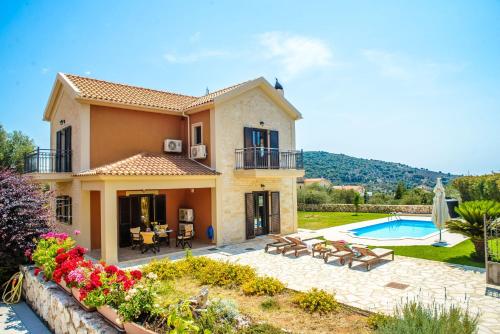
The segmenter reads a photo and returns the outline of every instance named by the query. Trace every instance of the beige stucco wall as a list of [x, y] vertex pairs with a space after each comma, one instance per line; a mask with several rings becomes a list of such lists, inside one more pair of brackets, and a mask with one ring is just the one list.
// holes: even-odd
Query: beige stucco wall
[[[281, 109], [259, 88], [255, 88], [231, 99], [215, 105], [214, 117], [216, 155], [215, 153], [215, 168], [222, 173], [218, 178], [216, 190], [217, 206], [217, 244], [228, 244], [245, 240], [245, 203], [244, 194], [248, 192], [261, 191], [263, 184], [266, 191], [280, 191], [281, 232], [285, 234], [296, 232], [297, 228], [296, 177], [262, 178], [246, 178], [236, 176], [234, 171], [235, 165], [235, 149], [244, 148], [244, 127], [253, 127], [279, 131], [279, 145], [281, 150], [295, 150], [295, 121]], [[265, 126], [259, 125], [262, 120]]]
[[[89, 168], [89, 146], [90, 124], [90, 110], [89, 105], [77, 102], [67, 90], [63, 89], [54, 107], [54, 113], [50, 123], [50, 148], [56, 150], [56, 132], [68, 126], [72, 126], [72, 169], [74, 173]], [[51, 188], [55, 191], [55, 195], [67, 195], [72, 197], [72, 225], [60, 223], [56, 223], [59, 230], [72, 234], [74, 230], [80, 230], [81, 234], [75, 238], [83, 247], [90, 247], [90, 227], [84, 218], [88, 213], [82, 209], [82, 199], [81, 184], [80, 180], [73, 179], [68, 182], [53, 182]], [[60, 123], [61, 119], [65, 121], [62, 125]]]

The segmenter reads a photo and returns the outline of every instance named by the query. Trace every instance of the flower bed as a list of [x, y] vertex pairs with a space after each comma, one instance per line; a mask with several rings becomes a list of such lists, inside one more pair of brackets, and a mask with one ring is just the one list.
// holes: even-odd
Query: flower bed
[[[307, 332], [319, 322], [323, 328], [342, 332], [339, 319], [350, 318], [346, 323], [350, 329], [355, 318], [357, 332], [368, 332], [366, 318], [343, 308], [336, 302], [334, 296], [323, 291], [316, 291], [299, 295], [285, 288], [284, 284], [274, 278], [258, 276], [252, 267], [200, 257], [192, 257], [188, 252], [185, 259], [174, 262], [167, 260], [153, 261], [142, 270], [126, 270], [101, 262], [95, 263], [85, 258], [86, 249], [76, 245], [73, 239], [65, 234], [50, 233], [42, 236], [32, 254], [36, 266], [35, 274], [45, 281], [54, 281], [66, 290], [71, 289], [73, 297], [88, 314], [100, 314], [117, 332], [136, 333], [165, 333], [169, 332], [201, 334], [262, 333], [285, 333], [281, 328], [299, 318], [306, 321], [302, 327], [292, 329], [301, 332]], [[278, 314], [272, 314], [278, 318], [285, 317], [286, 322], [278, 322], [279, 327], [275, 327], [272, 320], [243, 306], [241, 309], [233, 300], [237, 300], [240, 305], [254, 305], [267, 312], [282, 308]], [[208, 300], [208, 290], [203, 285], [215, 290], [218, 298]], [[62, 331], [72, 331], [61, 325]], [[198, 292], [203, 291], [194, 297], [189, 297]], [[295, 301], [298, 297], [302, 298], [300, 302]]]

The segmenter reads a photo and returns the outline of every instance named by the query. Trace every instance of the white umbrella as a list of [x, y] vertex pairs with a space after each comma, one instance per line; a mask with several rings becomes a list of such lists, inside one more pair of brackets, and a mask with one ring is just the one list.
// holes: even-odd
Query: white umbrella
[[433, 191], [434, 191], [435, 195], [433, 201], [432, 220], [435, 226], [439, 229], [440, 233], [439, 239], [439, 243], [442, 243], [442, 230], [445, 226], [445, 223], [450, 220], [449, 211], [448, 213], [448, 208], [445, 197], [445, 190], [440, 178], [437, 178], [437, 182], [435, 187]]

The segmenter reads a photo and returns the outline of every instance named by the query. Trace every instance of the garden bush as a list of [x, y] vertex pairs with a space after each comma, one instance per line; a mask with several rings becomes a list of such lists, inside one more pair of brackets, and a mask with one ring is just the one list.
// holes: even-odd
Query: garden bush
[[159, 260], [154, 259], [147, 264], [147, 265], [142, 268], [143, 273], [146, 274], [151, 273], [151, 272], [156, 274], [159, 280], [164, 280], [166, 281], [181, 277], [187, 274], [187, 266], [183, 266], [176, 262], [172, 262], [168, 257], [163, 259]]
[[447, 307], [435, 304], [426, 305], [418, 301], [409, 301], [395, 309], [395, 317], [389, 317], [386, 322], [379, 323], [376, 333], [381, 334], [393, 334], [397, 333], [414, 334], [419, 334], [423, 333], [430, 334], [442, 334], [446, 333], [463, 334], [470, 334], [477, 333], [478, 321], [478, 315], [473, 315], [468, 311], [454, 305]]
[[230, 263], [226, 262], [212, 260], [207, 262], [207, 264], [194, 273], [194, 277], [202, 284], [224, 287], [240, 287], [242, 284], [255, 278], [256, 276], [255, 270], [249, 266]]
[[390, 317], [384, 314], [380, 313], [373, 313], [368, 317], [367, 322], [370, 328], [374, 329], [378, 329], [380, 327], [384, 326], [390, 319]]
[[489, 200], [500, 201], [500, 173], [493, 173], [493, 174], [478, 176], [465, 176], [454, 179], [452, 183], [453, 187], [457, 189], [460, 194], [462, 201]]
[[52, 275], [58, 264], [57, 261], [57, 257], [69, 250], [75, 245], [75, 241], [65, 233], [58, 233], [50, 232], [41, 236], [37, 243], [36, 248], [32, 255], [32, 258], [38, 268], [34, 273], [38, 275], [39, 270], [43, 270], [44, 278], [48, 280], [52, 279]]
[[251, 325], [240, 332], [242, 334], [282, 334], [286, 333], [282, 330], [269, 324], [253, 324], [255, 325]]
[[219, 299], [210, 302], [205, 312], [203, 312], [197, 323], [202, 331], [209, 331], [213, 334], [229, 334], [236, 333], [235, 329], [237, 322], [237, 317], [239, 316], [239, 312], [235, 303], [230, 300]]
[[302, 309], [308, 312], [313, 313], [317, 312], [321, 314], [324, 314], [337, 311], [340, 309], [340, 305], [335, 299], [334, 295], [330, 294], [323, 290], [319, 290], [313, 287], [310, 291], [306, 292], [299, 292], [294, 296], [293, 301], [296, 304]]
[[242, 286], [242, 290], [244, 294], [249, 295], [264, 295], [273, 296], [281, 292], [285, 289], [285, 285], [277, 279], [271, 277], [265, 276], [263, 277], [256, 277], [252, 280], [245, 282]]
[[8, 279], [8, 277], [18, 270], [18, 265], [25, 262], [25, 254], [29, 257], [35, 246], [34, 240], [38, 238], [42, 235], [50, 231], [52, 214], [49, 206], [52, 196], [50, 192], [44, 192], [40, 186], [32, 182], [27, 177], [17, 174], [12, 170], [0, 170], [0, 275], [0, 283]]

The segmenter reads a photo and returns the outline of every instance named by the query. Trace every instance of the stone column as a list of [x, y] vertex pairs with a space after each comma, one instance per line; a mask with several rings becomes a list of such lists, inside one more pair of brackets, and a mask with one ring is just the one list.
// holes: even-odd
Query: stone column
[[114, 264], [118, 263], [118, 231], [117, 208], [117, 196], [116, 189], [107, 182], [106, 181], [100, 195], [101, 207], [101, 258], [109, 264]]

